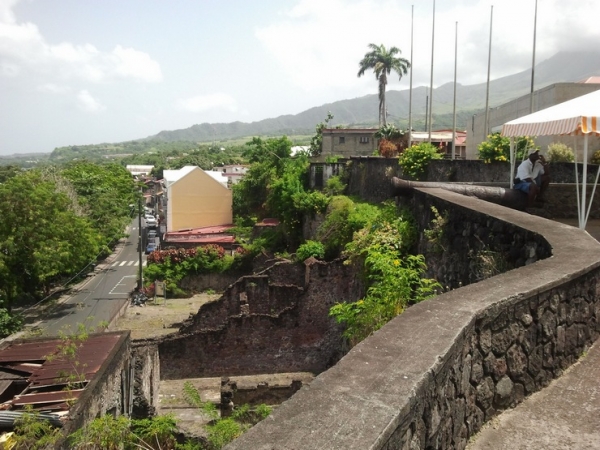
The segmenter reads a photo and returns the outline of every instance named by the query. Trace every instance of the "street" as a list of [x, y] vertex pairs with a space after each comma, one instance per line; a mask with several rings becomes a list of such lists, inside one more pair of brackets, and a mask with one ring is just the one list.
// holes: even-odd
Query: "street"
[[[139, 270], [139, 258], [138, 245], [139, 233], [138, 218], [134, 217], [128, 228], [129, 236], [104, 263], [99, 264], [95, 274], [77, 288], [73, 289], [67, 300], [58, 304], [50, 313], [43, 317], [37, 327], [46, 335], [57, 335], [62, 330], [68, 334], [76, 330], [79, 324], [84, 324], [88, 330], [94, 330], [98, 325], [107, 324], [126, 304], [130, 294], [136, 287]], [[142, 250], [142, 266], [147, 262]]]

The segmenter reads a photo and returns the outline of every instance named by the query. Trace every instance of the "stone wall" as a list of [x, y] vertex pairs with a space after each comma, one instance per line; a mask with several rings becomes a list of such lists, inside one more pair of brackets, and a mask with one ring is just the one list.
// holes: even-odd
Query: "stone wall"
[[[368, 157], [354, 157], [349, 159], [345, 165], [346, 176], [348, 180], [348, 195], [358, 196], [367, 201], [378, 203], [392, 198], [391, 178], [396, 177], [411, 180], [411, 177], [404, 174], [396, 158]], [[486, 164], [477, 160], [434, 160], [430, 164], [422, 180], [433, 182], [446, 182], [469, 183], [509, 188], [509, 179], [510, 167], [509, 163], [499, 163]], [[577, 218], [577, 198], [575, 168], [574, 163], [552, 163], [550, 167], [551, 181], [547, 195], [547, 203], [544, 207], [546, 216], [557, 218]], [[600, 218], [600, 188], [594, 192], [593, 186], [599, 165], [588, 165], [586, 198], [588, 203], [594, 193], [594, 197], [589, 217], [595, 219]], [[580, 183], [583, 178], [581, 163], [578, 167], [578, 179]], [[341, 164], [337, 163], [334, 168], [339, 172]]]
[[184, 277], [179, 284], [179, 287], [183, 289], [187, 292], [194, 292], [192, 293], [202, 292], [211, 289], [218, 292], [224, 291], [228, 286], [236, 281], [240, 276], [235, 274], [209, 273], [207, 274], [201, 274]]
[[[469, 240], [477, 231], [471, 224], [485, 224], [487, 241], [493, 244], [495, 233], [499, 233], [499, 246], [506, 242], [506, 230], [523, 235], [517, 243], [530, 248], [531, 263], [445, 293], [413, 306], [355, 347], [335, 365], [275, 410], [268, 421], [264, 420], [225, 448], [230, 449], [283, 449], [314, 448], [343, 449], [463, 449], [471, 436], [500, 411], [517, 404], [526, 396], [544, 387], [573, 363], [600, 334], [600, 244], [583, 230], [440, 189], [419, 189], [416, 203], [424, 212], [434, 205], [460, 210], [449, 215], [454, 218], [466, 217]], [[454, 264], [468, 266], [467, 251]], [[552, 256], [541, 258], [551, 248]]]
[[131, 409], [131, 417], [136, 419], [150, 417], [154, 415], [158, 407], [160, 378], [160, 366], [158, 348], [155, 346], [147, 346], [134, 342], [132, 345], [131, 360], [131, 364], [133, 368], [133, 395]]
[[157, 346], [160, 354], [160, 371], [162, 379], [176, 379], [197, 377], [246, 375], [266, 373], [295, 372], [319, 373], [336, 363], [342, 355], [341, 329], [327, 313], [336, 302], [357, 300], [363, 296], [363, 286], [353, 269], [339, 261], [330, 264], [308, 259], [305, 265], [289, 262], [279, 262], [257, 275], [243, 277], [227, 289], [219, 300], [203, 305], [191, 321], [183, 326], [179, 333], [155, 340], [137, 341], [140, 346]]
[[446, 290], [453, 289], [486, 279], [497, 274], [533, 263], [551, 256], [551, 247], [543, 236], [512, 223], [498, 220], [494, 217], [479, 213], [415, 189], [412, 196], [399, 199], [400, 204], [409, 207], [413, 213], [420, 233], [416, 253], [424, 255], [428, 266], [426, 276], [437, 280]]
[[[74, 406], [70, 409], [69, 418], [63, 427], [63, 431], [65, 435], [71, 434], [96, 418], [109, 413], [117, 416], [123, 414], [127, 415], [129, 407], [130, 377], [130, 345], [129, 332], [118, 331], [110, 334], [120, 334], [121, 338], [107, 356], [103, 365], [97, 373], [94, 379], [88, 385]], [[58, 444], [56, 448], [72, 448], [64, 442]]]

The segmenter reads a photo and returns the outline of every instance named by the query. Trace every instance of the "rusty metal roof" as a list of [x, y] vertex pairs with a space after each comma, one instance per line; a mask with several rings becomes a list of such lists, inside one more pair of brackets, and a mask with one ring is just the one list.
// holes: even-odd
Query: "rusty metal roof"
[[232, 225], [222, 225], [218, 226], [214, 226], [188, 229], [167, 232], [164, 237], [164, 243], [171, 243], [188, 242], [209, 244], [210, 243], [219, 244], [226, 243], [230, 244], [235, 242], [235, 236], [226, 233], [234, 226]]
[[[32, 405], [34, 409], [49, 410], [69, 410], [69, 400], [78, 398], [83, 389], [65, 390], [68, 377], [81, 381], [83, 386], [92, 380], [121, 338], [121, 334], [112, 333], [108, 334], [94, 334], [82, 341], [69, 342], [61, 339], [37, 340], [16, 342], [11, 344], [0, 352], [0, 380], [10, 380], [25, 387], [11, 399], [3, 398], [2, 403], [10, 409], [20, 409], [27, 405]], [[71, 358], [63, 356], [60, 349], [71, 343], [76, 346], [75, 356]]]

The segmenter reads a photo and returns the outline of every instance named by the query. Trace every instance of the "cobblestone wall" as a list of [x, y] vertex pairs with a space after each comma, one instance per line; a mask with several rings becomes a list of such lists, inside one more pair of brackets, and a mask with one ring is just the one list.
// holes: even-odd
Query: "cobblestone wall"
[[[520, 254], [527, 242], [533, 242], [529, 263], [515, 269], [445, 293], [413, 306], [355, 347], [333, 367], [320, 375], [307, 387], [303, 388], [274, 412], [268, 421], [263, 421], [225, 448], [230, 449], [283, 449], [314, 448], [343, 449], [463, 449], [471, 436], [500, 411], [517, 404], [526, 396], [544, 387], [573, 363], [600, 334], [600, 244], [585, 231], [440, 189], [420, 189], [417, 204], [426, 211], [432, 205], [450, 205], [462, 212], [449, 214], [451, 218], [467, 217], [467, 223], [486, 224], [485, 241], [494, 244], [494, 234], [499, 232], [499, 244], [506, 242], [507, 232], [521, 235], [516, 253]], [[451, 250], [457, 253], [455, 264], [469, 266], [468, 251]], [[551, 257], [539, 258], [548, 248], [553, 252]], [[477, 234], [470, 225], [468, 235]]]
[[[353, 157], [343, 165], [348, 181], [348, 193], [372, 202], [381, 202], [392, 198], [389, 181], [393, 176], [409, 180], [413, 178], [404, 174], [396, 158], [366, 157]], [[440, 182], [459, 182], [498, 186], [509, 188], [510, 163], [496, 163], [488, 164], [475, 160], [435, 160], [429, 164], [426, 174], [422, 177], [423, 181]], [[548, 216], [558, 218], [577, 218], [577, 203], [576, 180], [583, 181], [583, 172], [581, 163], [578, 167], [578, 178], [575, 178], [574, 163], [552, 163], [550, 167], [551, 183], [546, 197], [548, 202], [544, 207]], [[585, 198], [591, 198], [598, 165], [589, 165], [587, 173], [588, 190]], [[600, 218], [600, 190], [596, 190], [589, 218]], [[334, 165], [339, 174], [342, 167], [339, 163]]]
[[542, 235], [525, 229], [513, 223], [505, 222], [440, 198], [415, 190], [412, 196], [399, 199], [400, 204], [410, 208], [417, 223], [420, 235], [416, 253], [424, 255], [428, 266], [427, 276], [435, 279], [447, 290], [456, 288], [480, 281], [503, 272], [527, 265], [551, 256], [551, 247]]

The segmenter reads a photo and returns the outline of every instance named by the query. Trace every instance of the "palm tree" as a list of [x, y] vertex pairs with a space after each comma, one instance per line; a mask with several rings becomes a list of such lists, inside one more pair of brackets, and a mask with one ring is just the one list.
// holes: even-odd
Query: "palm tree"
[[386, 109], [385, 94], [387, 82], [387, 77], [393, 69], [398, 74], [400, 79], [407, 74], [407, 69], [411, 67], [409, 61], [396, 55], [402, 52], [396, 47], [391, 47], [388, 51], [383, 44], [378, 46], [371, 43], [369, 46], [370, 50], [359, 63], [360, 69], [358, 73], [358, 77], [362, 76], [368, 69], [372, 68], [379, 83], [379, 123], [380, 127], [386, 125]]

